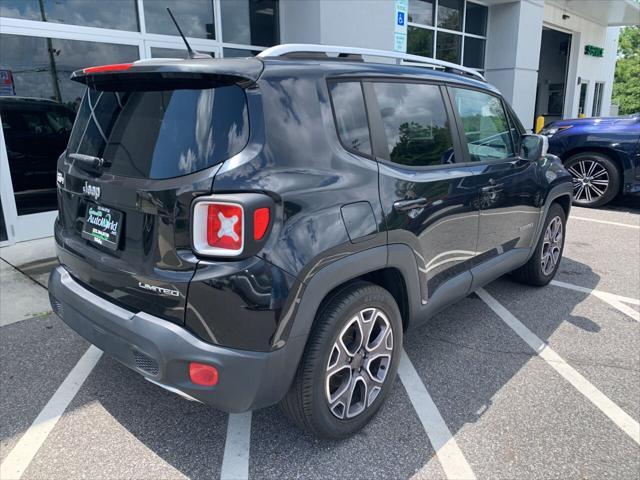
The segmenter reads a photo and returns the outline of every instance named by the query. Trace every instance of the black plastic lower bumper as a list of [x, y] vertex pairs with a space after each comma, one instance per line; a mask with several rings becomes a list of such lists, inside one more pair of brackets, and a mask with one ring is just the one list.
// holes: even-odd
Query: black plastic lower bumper
[[[291, 338], [283, 348], [270, 352], [257, 352], [225, 348], [205, 343], [178, 325], [142, 312], [134, 313], [124, 309], [93, 293], [75, 281], [64, 267], [60, 266], [52, 271], [49, 281], [49, 290], [53, 308], [71, 328], [91, 343], [129, 367], [155, 382], [224, 411], [238, 413], [277, 403], [285, 394], [293, 378], [304, 343], [304, 338]], [[216, 366], [219, 372], [219, 382], [213, 387], [205, 387], [193, 384], [189, 381], [188, 365], [192, 360]]]

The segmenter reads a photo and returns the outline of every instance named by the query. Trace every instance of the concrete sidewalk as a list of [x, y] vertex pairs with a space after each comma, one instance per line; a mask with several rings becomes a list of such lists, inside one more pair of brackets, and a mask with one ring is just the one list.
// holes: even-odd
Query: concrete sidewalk
[[30, 318], [46, 315], [51, 312], [47, 289], [48, 273], [58, 264], [53, 237], [20, 243], [7, 247], [0, 248], [0, 326], [6, 325]]

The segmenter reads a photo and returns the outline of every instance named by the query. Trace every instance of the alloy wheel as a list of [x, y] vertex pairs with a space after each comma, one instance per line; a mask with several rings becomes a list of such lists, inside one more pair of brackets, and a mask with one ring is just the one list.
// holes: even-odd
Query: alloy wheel
[[610, 183], [609, 173], [601, 163], [594, 160], [581, 160], [567, 169], [573, 178], [573, 184], [574, 200], [579, 203], [591, 204], [599, 200], [605, 193], [609, 187]]
[[544, 234], [541, 258], [541, 265], [543, 274], [547, 276], [551, 274], [560, 260], [563, 242], [563, 225], [560, 217], [556, 216], [550, 221]]
[[375, 400], [380, 393], [390, 367], [394, 348], [391, 324], [386, 314], [377, 308], [367, 308], [360, 311], [349, 320], [338, 336], [332, 347], [327, 364], [325, 382], [326, 399], [331, 412], [339, 419], [350, 419], [364, 412]]

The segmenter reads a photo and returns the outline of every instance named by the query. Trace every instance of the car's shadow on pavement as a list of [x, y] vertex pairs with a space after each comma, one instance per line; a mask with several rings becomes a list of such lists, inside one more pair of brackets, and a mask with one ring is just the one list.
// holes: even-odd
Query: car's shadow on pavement
[[227, 421], [227, 414], [208, 407], [198, 402], [189, 401], [156, 386], [110, 357], [103, 357], [86, 382], [80, 394], [87, 401], [96, 401], [128, 431], [153, 452], [189, 478], [210, 478], [220, 470], [225, 442]]
[[595, 211], [599, 210], [606, 211], [613, 211], [631, 213], [640, 214], [640, 194], [631, 195], [619, 196], [613, 199], [611, 202], [604, 206], [594, 209]]
[[[425, 466], [435, 454], [401, 384], [398, 380], [389, 400], [374, 420], [353, 438], [341, 441], [319, 440], [298, 429], [275, 406], [254, 412], [252, 427], [250, 475], [261, 478], [292, 477], [318, 478], [341, 477], [364, 478], [407, 478]], [[474, 294], [438, 315], [427, 324], [405, 335], [405, 348], [453, 435], [466, 424], [476, 422], [491, 405], [494, 397], [536, 354]], [[83, 386], [83, 398], [96, 400], [126, 429], [160, 457], [190, 478], [208, 477], [220, 471], [226, 435], [227, 415], [200, 404], [186, 401], [151, 384], [111, 359], [104, 358]], [[601, 328], [589, 318], [572, 314], [574, 307], [585, 299], [587, 294], [572, 291], [567, 294], [557, 287], [535, 288], [522, 286], [505, 277], [492, 285], [516, 291], [519, 301], [529, 303], [533, 313], [549, 294], [553, 305], [546, 305], [523, 322], [535, 321], [535, 333], [545, 342], [563, 322], [568, 322], [587, 332], [596, 333]], [[585, 265], [565, 257], [560, 270], [579, 272], [581, 285], [596, 287], [600, 278]]]

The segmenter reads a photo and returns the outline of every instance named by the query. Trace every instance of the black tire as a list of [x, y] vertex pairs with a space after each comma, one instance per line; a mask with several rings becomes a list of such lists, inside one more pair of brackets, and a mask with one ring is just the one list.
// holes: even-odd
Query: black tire
[[[549, 210], [538, 241], [532, 256], [526, 264], [511, 273], [519, 281], [526, 284], [536, 286], [543, 286], [548, 284], [555, 276], [559, 267], [562, 257], [566, 235], [566, 216], [563, 208], [558, 203], [553, 203]], [[559, 219], [562, 228], [561, 232], [562, 238], [558, 257], [552, 268], [548, 267], [546, 271], [542, 261], [544, 255], [548, 252], [549, 248], [545, 248], [545, 235], [549, 226], [554, 219]]]
[[[603, 154], [595, 152], [583, 152], [570, 157], [565, 163], [565, 167], [573, 177], [574, 193], [573, 205], [591, 208], [603, 206], [614, 199], [620, 190], [621, 178], [620, 173], [616, 165], [610, 158]], [[591, 176], [587, 174], [592, 166], [595, 169]], [[603, 186], [606, 181], [607, 185]], [[598, 193], [602, 190], [602, 194]], [[594, 177], [594, 172], [597, 177]]]
[[[284, 412], [298, 426], [321, 438], [344, 438], [354, 434], [366, 425], [377, 412], [385, 400], [394, 383], [399, 362], [403, 336], [401, 316], [395, 300], [388, 291], [376, 285], [366, 282], [357, 282], [346, 287], [327, 301], [318, 313], [310, 334], [306, 347], [291, 388], [280, 404]], [[344, 419], [339, 418], [331, 411], [329, 401], [330, 379], [334, 380], [337, 375], [326, 375], [331, 363], [335, 357], [339, 334], [345, 337], [344, 329], [350, 326], [358, 313], [369, 308], [373, 309], [372, 325], [380, 322], [385, 328], [390, 327], [392, 338], [392, 350], [387, 364], [383, 367], [381, 361], [377, 372], [383, 372], [382, 383], [367, 389], [369, 393], [376, 391], [376, 396], [365, 395], [371, 403], [367, 407], [365, 401], [362, 412], [347, 419], [351, 407], [346, 407], [343, 411]], [[366, 368], [359, 375], [350, 362], [340, 370], [348, 372], [349, 379], [367, 376], [365, 380], [370, 381]], [[388, 343], [388, 336], [381, 327], [379, 336], [381, 341]], [[359, 364], [361, 356], [357, 358], [358, 353], [352, 357], [353, 365]], [[362, 391], [362, 380], [360, 384], [355, 379], [356, 388], [353, 392]], [[376, 326], [370, 329], [374, 338]], [[338, 355], [341, 359], [345, 354], [338, 351]], [[334, 407], [339, 414], [339, 405]], [[343, 378], [347, 378], [347, 374], [341, 374]], [[346, 386], [346, 391], [350, 391], [350, 386]]]

